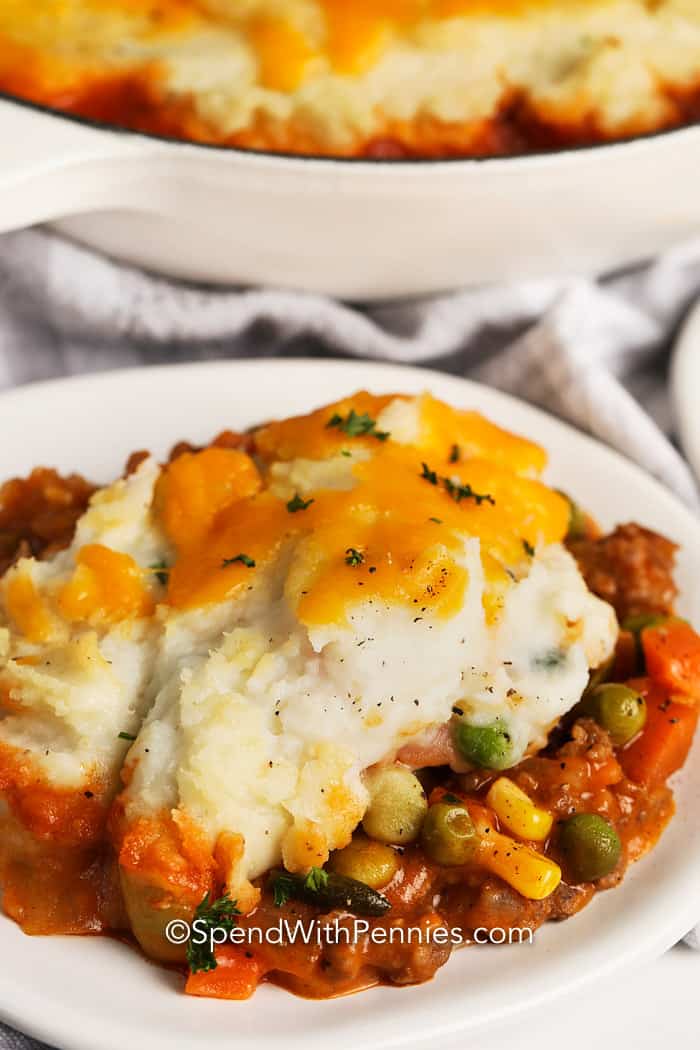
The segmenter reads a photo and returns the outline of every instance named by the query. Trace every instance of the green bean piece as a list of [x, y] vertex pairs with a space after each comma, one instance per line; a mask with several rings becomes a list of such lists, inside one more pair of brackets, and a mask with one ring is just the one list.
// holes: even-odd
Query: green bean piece
[[474, 856], [479, 840], [478, 833], [467, 808], [461, 804], [438, 802], [430, 807], [426, 816], [421, 833], [421, 843], [427, 856], [440, 865], [451, 866], [467, 864]]
[[273, 871], [270, 876], [272, 888], [276, 898], [276, 904], [292, 898], [327, 908], [341, 908], [358, 915], [369, 916], [379, 916], [385, 914], [391, 907], [391, 903], [383, 894], [363, 883], [339, 874], [326, 872], [322, 869], [312, 869], [312, 873], [320, 871], [321, 877], [312, 879], [308, 876], [297, 875], [282, 871]]
[[570, 817], [561, 828], [559, 843], [574, 876], [577, 881], [588, 882], [597, 880], [611, 873], [616, 867], [619, 861], [622, 849], [621, 841], [614, 828], [604, 819], [597, 814], [582, 813]]
[[625, 685], [616, 683], [604, 683], [592, 690], [589, 701], [591, 713], [595, 719], [608, 733], [614, 745], [619, 747], [629, 742], [641, 731], [646, 722], [647, 712], [645, 700], [639, 693]]
[[461, 721], [457, 726], [455, 733], [455, 743], [461, 755], [469, 762], [479, 767], [497, 770], [505, 769], [514, 764], [514, 757], [512, 739], [504, 723], [499, 718], [488, 726], [475, 726]]

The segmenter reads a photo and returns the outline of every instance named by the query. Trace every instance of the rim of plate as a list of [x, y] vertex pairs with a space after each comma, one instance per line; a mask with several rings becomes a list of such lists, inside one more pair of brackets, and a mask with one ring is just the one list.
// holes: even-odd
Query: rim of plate
[[697, 394], [700, 389], [700, 299], [692, 305], [683, 323], [673, 352], [670, 375], [672, 401], [684, 452], [695, 472], [696, 476], [700, 478], [700, 415], [697, 410]]
[[[700, 768], [689, 781], [700, 760], [698, 739], [685, 771], [675, 781], [683, 802], [655, 850], [634, 867], [613, 894], [602, 894], [576, 917], [540, 930], [529, 960], [526, 947], [479, 947], [476, 986], [466, 984], [474, 951], [456, 952], [432, 982], [402, 990], [383, 988], [331, 1001], [301, 1000], [276, 987], [265, 985], [247, 1004], [193, 1000], [176, 993], [174, 976], [110, 938], [28, 938], [5, 916], [0, 916], [0, 946], [20, 948], [36, 962], [31, 981], [22, 982], [10, 966], [0, 971], [0, 1018], [30, 1034], [68, 1050], [121, 1050], [126, 1039], [147, 1039], [149, 1050], [170, 1050], [177, 1046], [218, 1048], [229, 1045], [234, 1031], [239, 1050], [276, 1046], [280, 1036], [256, 1032], [256, 1021], [276, 1013], [291, 1018], [284, 1039], [289, 1050], [306, 1048], [310, 1034], [334, 1039], [335, 1050], [354, 1050], [358, 1044], [378, 1050], [464, 1032], [528, 1011], [625, 967], [657, 956], [685, 934], [700, 916], [700, 830], [694, 817], [700, 802]], [[700, 582], [700, 522], [674, 496], [623, 456], [543, 411], [509, 395], [474, 382], [433, 370], [358, 360], [290, 358], [223, 361], [127, 369], [48, 381], [0, 393], [0, 438], [34, 426], [33, 412], [46, 422], [46, 403], [62, 419], [60, 401], [67, 408], [113, 400], [122, 414], [118, 425], [103, 414], [103, 433], [124, 425], [123, 407], [140, 403], [148, 418], [169, 406], [167, 445], [179, 437], [194, 437], [177, 415], [182, 403], [206, 390], [228, 415], [219, 419], [214, 410], [201, 412], [204, 429], [236, 425], [236, 410], [245, 415], [250, 398], [245, 385], [264, 383], [265, 390], [254, 389], [257, 402], [294, 400], [291, 411], [308, 409], [364, 386], [411, 393], [430, 388], [438, 396], [482, 411], [505, 427], [513, 416], [513, 427], [545, 445], [556, 460], [566, 447], [583, 468], [589, 490], [600, 500], [624, 502], [623, 488], [637, 500], [630, 513], [644, 520], [643, 505], [652, 508], [648, 516], [675, 523], [671, 534], [684, 536], [684, 554], [696, 553], [694, 573]], [[54, 957], [63, 971], [80, 960], [97, 962], [93, 990], [82, 985], [65, 1001], [50, 996], [40, 977], [43, 954]], [[173, 1010], [162, 1015], [171, 1027], [144, 1027], [127, 996], [145, 987]], [[111, 990], [107, 1011], [99, 1012], [100, 981], [116, 973], [125, 986]], [[44, 427], [45, 463], [62, 441]], [[11, 451], [0, 457], [0, 481], [11, 474], [3, 464], [13, 461], [17, 440], [10, 440]], [[232, 379], [241, 401], [225, 406], [222, 393]], [[71, 419], [75, 437], [89, 432], [84, 420]], [[620, 486], [605, 487], [605, 475], [625, 475]], [[109, 457], [115, 460], [130, 449], [109, 449]], [[174, 406], [167, 401], [177, 387], [181, 396]], [[690, 835], [691, 849], [681, 850], [684, 833]], [[486, 988], [478, 986], [481, 971], [489, 976]], [[681, 862], [668, 865], [675, 848]], [[692, 580], [681, 590], [691, 596]], [[397, 1032], [396, 1013], [404, 1017]], [[139, 447], [138, 431], [130, 447]]]

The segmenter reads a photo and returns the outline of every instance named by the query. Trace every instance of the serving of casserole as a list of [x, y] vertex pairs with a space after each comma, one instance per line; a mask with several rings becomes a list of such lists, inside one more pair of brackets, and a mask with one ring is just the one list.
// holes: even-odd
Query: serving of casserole
[[307, 997], [326, 998], [380, 983], [417, 984], [432, 977], [458, 944], [501, 943], [578, 912], [653, 846], [674, 812], [668, 777], [684, 764], [698, 719], [700, 637], [674, 613], [674, 543], [636, 524], [622, 524], [606, 536], [572, 500], [539, 480], [547, 459], [540, 445], [431, 397], [360, 393], [311, 412], [240, 432], [225, 431], [206, 447], [178, 444], [165, 464], [135, 452], [119, 480], [103, 487], [41, 468], [0, 488], [0, 873], [4, 910], [29, 934], [110, 932], [137, 944], [151, 958], [183, 969], [190, 994], [244, 1000], [266, 979]]
[[0, 11], [0, 90], [56, 109], [124, 127], [187, 140], [271, 151], [346, 157], [432, 157], [509, 155], [619, 139], [690, 123], [696, 118], [700, 96], [700, 4], [694, 0], [352, 0], [159, 0], [146, 5], [129, 0], [43, 0], [28, 7], [22, 0], [5, 0]]

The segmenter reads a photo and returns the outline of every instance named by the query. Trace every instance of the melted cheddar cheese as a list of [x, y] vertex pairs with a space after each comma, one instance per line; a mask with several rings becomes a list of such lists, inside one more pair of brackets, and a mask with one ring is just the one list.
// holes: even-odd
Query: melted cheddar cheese
[[[460, 413], [427, 397], [422, 401], [415, 443], [401, 444], [382, 431], [351, 435], [332, 421], [380, 414], [392, 399], [361, 394], [307, 416], [269, 425], [257, 434], [257, 444], [263, 456], [284, 460], [321, 459], [363, 452], [352, 471], [352, 487], [317, 491], [300, 513], [289, 510], [287, 498], [261, 489], [262, 482], [250, 458], [236, 450], [213, 449], [179, 458], [165, 472], [159, 484], [160, 510], [165, 531], [178, 553], [169, 577], [168, 602], [184, 609], [208, 601], [222, 601], [250, 583], [251, 570], [263, 568], [292, 539], [304, 540], [306, 564], [291, 575], [287, 592], [301, 621], [308, 625], [343, 621], [348, 608], [359, 599], [397, 600], [445, 615], [453, 614], [462, 602], [467, 576], [454, 557], [461, 549], [465, 532], [479, 538], [487, 578], [498, 586], [504, 581], [506, 567], [521, 563], [525, 545], [559, 542], [566, 532], [568, 516], [566, 500], [537, 481], [521, 475], [544, 467], [542, 449], [501, 430], [474, 412]], [[358, 551], [358, 564], [349, 571], [347, 551]]]
[[73, 113], [165, 135], [246, 147], [337, 155], [489, 155], [632, 135], [691, 120], [700, 84], [700, 7], [695, 0], [483, 0], [247, 0], [160, 0], [146, 5], [130, 0], [42, 0], [29, 6], [19, 0], [5, 0], [0, 11], [0, 88]]

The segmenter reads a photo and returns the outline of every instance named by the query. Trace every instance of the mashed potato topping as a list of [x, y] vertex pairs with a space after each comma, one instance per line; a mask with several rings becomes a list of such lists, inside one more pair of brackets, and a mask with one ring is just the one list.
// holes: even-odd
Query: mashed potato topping
[[[364, 770], [397, 757], [417, 767], [426, 741], [449, 725], [506, 726], [514, 763], [544, 743], [550, 727], [581, 698], [590, 671], [608, 658], [618, 635], [614, 611], [588, 591], [573, 559], [562, 546], [570, 511], [565, 499], [538, 480], [546, 459], [540, 447], [503, 431], [474, 412], [459, 412], [429, 397], [378, 397], [362, 393], [307, 415], [270, 424], [254, 432], [252, 454], [236, 447], [186, 452], [161, 469], [150, 457], [130, 476], [96, 493], [69, 549], [44, 562], [24, 557], [0, 580], [0, 787], [40, 779], [56, 790], [88, 791], [110, 801], [121, 790], [111, 822], [129, 908], [134, 908], [133, 883], [197, 900], [203, 866], [217, 864], [241, 908], [252, 908], [260, 893], [250, 882], [281, 860], [290, 871], [304, 872], [347, 843], [367, 808]], [[440, 760], [462, 768], [450, 747]]]
[[73, 112], [145, 130], [204, 141], [300, 153], [390, 156], [510, 153], [636, 134], [692, 120], [700, 82], [700, 6], [696, 0], [385, 0], [162, 0], [144, 5], [128, 0], [44, 0], [29, 6], [22, 0], [4, 0], [0, 14], [0, 88]]

